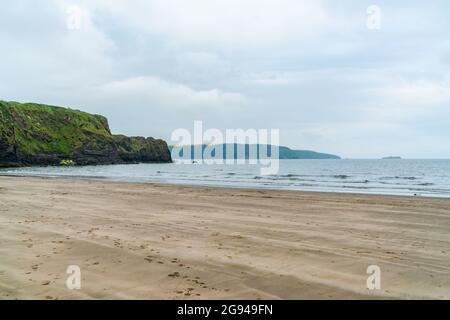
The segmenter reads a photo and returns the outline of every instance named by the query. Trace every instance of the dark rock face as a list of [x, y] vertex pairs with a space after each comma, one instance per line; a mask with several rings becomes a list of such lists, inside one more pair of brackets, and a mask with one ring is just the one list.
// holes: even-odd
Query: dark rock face
[[110, 131], [106, 117], [89, 114], [81, 111], [58, 107], [28, 103], [24, 104], [0, 101], [0, 166], [47, 165], [58, 165], [63, 160], [71, 160], [80, 165], [110, 164], [144, 162], [171, 162], [169, 150], [166, 143], [162, 140], [156, 140], [152, 138], [130, 138], [123, 136], [113, 136]]
[[168, 146], [164, 140], [151, 138], [137, 137], [128, 137], [121, 135], [113, 135], [114, 139], [118, 148], [119, 155], [125, 162], [170, 162], [172, 161]]
[[2, 131], [1, 133], [0, 131], [0, 167], [5, 166], [14, 166], [15, 163], [17, 163], [17, 159], [14, 144], [10, 142], [13, 140], [12, 135], [10, 132], [6, 132]]
[[122, 163], [123, 159], [119, 156], [117, 148], [112, 138], [110, 137], [106, 138], [103, 136], [91, 135], [93, 136], [88, 135], [88, 136], [81, 139], [81, 144], [77, 149], [74, 154], [73, 160], [78, 164], [82, 165], [95, 164], [115, 164]]
[[0, 167], [5, 166], [14, 166], [17, 162], [16, 150], [15, 146], [14, 131], [13, 127], [9, 125], [10, 126], [4, 125], [13, 120], [7, 115], [9, 114], [5, 114], [0, 110]]

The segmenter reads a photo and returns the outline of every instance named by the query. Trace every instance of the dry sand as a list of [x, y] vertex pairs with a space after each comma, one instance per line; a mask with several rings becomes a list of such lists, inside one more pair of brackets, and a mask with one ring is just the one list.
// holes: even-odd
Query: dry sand
[[[123, 183], [66, 179], [0, 177], [0, 299], [217, 299], [270, 299], [306, 299], [436, 298], [450, 300], [450, 199], [252, 190]], [[70, 290], [66, 288], [67, 265], [80, 265], [82, 275], [81, 290]], [[381, 269], [381, 290], [367, 290], [366, 285], [368, 265], [378, 265]]]

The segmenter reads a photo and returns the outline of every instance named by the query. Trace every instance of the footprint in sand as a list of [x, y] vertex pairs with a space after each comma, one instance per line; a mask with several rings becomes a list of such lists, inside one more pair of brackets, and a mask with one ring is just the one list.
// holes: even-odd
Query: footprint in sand
[[170, 274], [167, 276], [174, 278], [179, 278], [180, 277], [180, 273], [179, 272], [175, 272]]

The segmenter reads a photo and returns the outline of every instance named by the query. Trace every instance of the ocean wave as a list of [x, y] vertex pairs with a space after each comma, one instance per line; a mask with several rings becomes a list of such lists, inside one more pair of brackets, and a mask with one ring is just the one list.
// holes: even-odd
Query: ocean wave
[[355, 186], [343, 186], [340, 188], [351, 189], [374, 189], [371, 187]]
[[417, 180], [421, 179], [421, 178], [413, 176], [387, 176], [385, 177], [381, 177], [378, 179], [383, 180], [396, 180], [394, 179], [403, 180]]
[[340, 179], [346, 179], [351, 177], [349, 176], [344, 174], [340, 174], [338, 175], [334, 175], [331, 177], [335, 178]]

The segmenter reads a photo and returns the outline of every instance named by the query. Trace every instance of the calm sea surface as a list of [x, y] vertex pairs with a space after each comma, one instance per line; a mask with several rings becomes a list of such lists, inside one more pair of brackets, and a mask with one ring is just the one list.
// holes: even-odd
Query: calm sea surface
[[260, 167], [256, 165], [217, 165], [195, 164], [145, 164], [73, 167], [39, 167], [8, 169], [0, 169], [0, 175], [41, 176], [61, 177], [59, 176], [104, 179], [118, 181], [160, 183], [252, 188], [262, 188], [296, 190], [383, 194], [429, 196], [450, 197], [450, 160], [280, 160], [280, 169], [278, 174], [267, 176], [260, 175]]

